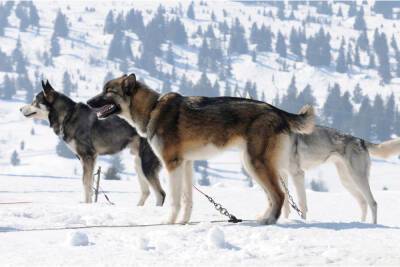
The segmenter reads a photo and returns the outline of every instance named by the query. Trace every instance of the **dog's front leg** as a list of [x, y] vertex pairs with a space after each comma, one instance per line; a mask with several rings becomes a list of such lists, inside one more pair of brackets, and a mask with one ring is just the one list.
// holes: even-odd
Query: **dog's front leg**
[[184, 168], [183, 189], [183, 193], [182, 197], [183, 211], [182, 217], [179, 223], [185, 224], [189, 222], [191, 216], [193, 204], [192, 196], [193, 172], [193, 165], [192, 161], [188, 161], [184, 164]]
[[80, 157], [83, 165], [83, 175], [82, 179], [84, 190], [85, 203], [92, 203], [93, 187], [93, 179], [94, 181], [93, 174], [94, 166], [95, 162], [95, 158], [91, 156], [82, 156], [84, 157]]
[[170, 213], [166, 222], [167, 223], [175, 223], [179, 212], [180, 211], [181, 203], [182, 187], [184, 172], [184, 164], [180, 164], [178, 165], [172, 169], [168, 169], [169, 177], [169, 182], [171, 202], [171, 208]]

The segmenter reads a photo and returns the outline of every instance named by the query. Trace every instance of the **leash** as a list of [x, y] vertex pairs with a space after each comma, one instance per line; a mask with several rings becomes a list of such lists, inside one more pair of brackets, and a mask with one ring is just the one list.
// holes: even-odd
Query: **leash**
[[[228, 222], [233, 223], [238, 223], [243, 221], [242, 219], [238, 219], [237, 217], [230, 213], [229, 213], [227, 209], [225, 208], [220, 204], [214, 201], [214, 199], [208, 195], [203, 192], [194, 185], [193, 186], [196, 190], [207, 198], [210, 203], [214, 205], [215, 209], [221, 214], [229, 218]], [[245, 220], [248, 221], [250, 220]]]
[[[4, 230], [0, 226], [0, 233], [19, 232], [25, 232], [48, 231], [59, 231], [68, 230], [91, 229], [95, 229], [118, 228], [144, 228], [148, 227], [169, 226], [175, 226], [180, 225], [178, 226], [191, 225], [197, 225], [203, 223], [227, 223], [230, 221], [224, 220], [214, 220], [212, 221], [200, 221], [190, 222], [185, 224], [177, 223], [172, 223], [142, 224], [138, 224], [116, 225], [97, 225], [75, 226], [57, 227], [41, 228], [37, 228], [17, 229], [13, 228], [7, 229], [6, 226]], [[240, 222], [256, 222], [256, 220], [243, 220]]]
[[302, 219], [303, 217], [303, 212], [299, 209], [294, 200], [292, 196], [289, 191], [289, 190], [287, 186], [281, 176], [280, 179], [280, 180], [283, 187], [288, 197], [288, 200], [290, 205], [298, 214]]

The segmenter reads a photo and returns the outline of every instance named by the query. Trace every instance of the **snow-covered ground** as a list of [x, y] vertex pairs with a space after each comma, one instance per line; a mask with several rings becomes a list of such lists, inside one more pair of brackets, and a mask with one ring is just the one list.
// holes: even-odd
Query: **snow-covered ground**
[[[379, 225], [357, 223], [359, 211], [354, 200], [346, 192], [322, 193], [308, 191], [309, 205], [309, 219], [304, 223], [293, 212], [289, 220], [281, 219], [275, 226], [263, 226], [251, 221], [237, 225], [226, 223], [211, 224], [206, 221], [223, 219], [200, 194], [194, 192], [194, 210], [192, 220], [205, 222], [195, 225], [184, 225], [124, 228], [104, 228], [71, 230], [26, 232], [20, 231], [24, 229], [68, 226], [146, 224], [160, 223], [167, 215], [168, 201], [164, 207], [154, 207], [154, 198], [150, 198], [144, 207], [135, 207], [139, 192], [135, 181], [112, 181], [102, 182], [102, 186], [115, 205], [107, 205], [102, 195], [98, 204], [84, 204], [79, 202], [82, 197], [80, 179], [69, 179], [12, 177], [0, 177], [0, 202], [17, 201], [32, 201], [28, 204], [0, 204], [0, 266], [152, 266], [160, 264], [167, 266], [209, 266], [326, 265], [331, 264], [348, 266], [361, 265], [400, 265], [400, 191], [389, 191], [373, 190], [379, 206]], [[257, 187], [251, 188], [224, 183], [224, 186], [202, 187], [203, 190], [213, 196], [234, 214], [241, 218], [252, 219], [265, 208], [266, 200], [262, 191]]]
[[[36, 124], [20, 115], [17, 108], [23, 103], [11, 102], [1, 102], [0, 179], [0, 203], [15, 202], [32, 202], [24, 204], [0, 204], [0, 266], [94, 266], [152, 266], [160, 263], [169, 266], [226, 266], [307, 265], [400, 265], [400, 180], [398, 176], [399, 162], [395, 158], [388, 161], [373, 161], [371, 173], [371, 186], [378, 205], [378, 225], [358, 223], [360, 212], [355, 200], [342, 188], [333, 166], [327, 165], [307, 173], [307, 180], [313, 179], [324, 180], [330, 190], [326, 194], [307, 190], [309, 209], [308, 220], [304, 222], [292, 211], [289, 220], [281, 219], [276, 226], [263, 226], [251, 221], [236, 225], [225, 223], [212, 224], [207, 221], [224, 219], [201, 194], [194, 192], [194, 209], [192, 220], [205, 222], [195, 225], [186, 225], [127, 228], [104, 228], [52, 231], [25, 232], [20, 230], [36, 228], [95, 225], [128, 225], [161, 223], [166, 217], [169, 205], [168, 198], [164, 207], [155, 207], [155, 200], [152, 195], [144, 207], [135, 207], [139, 197], [139, 189], [133, 169], [130, 155], [125, 151], [122, 156], [126, 171], [123, 181], [102, 181], [101, 185], [115, 206], [108, 205], [101, 194], [99, 204], [82, 204], [82, 190], [79, 160], [58, 157], [53, 150], [58, 139], [48, 126]], [[212, 186], [202, 188], [237, 217], [245, 219], [254, 219], [258, 213], [264, 210], [267, 204], [264, 193], [258, 186], [248, 187], [240, 171], [239, 157], [235, 151], [229, 152], [209, 162]], [[22, 165], [12, 167], [8, 161], [14, 148], [18, 150]], [[168, 188], [165, 173], [161, 171], [161, 181], [168, 194]], [[108, 157], [100, 158], [98, 165], [107, 166], [109, 162]], [[25, 140], [25, 150], [19, 150], [17, 146], [21, 140]], [[30, 134], [31, 127], [35, 127], [35, 135]]]

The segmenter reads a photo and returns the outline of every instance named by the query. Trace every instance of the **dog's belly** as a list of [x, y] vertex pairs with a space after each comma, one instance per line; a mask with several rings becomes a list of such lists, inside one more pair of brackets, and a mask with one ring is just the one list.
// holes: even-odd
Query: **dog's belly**
[[183, 157], [188, 160], [206, 160], [212, 158], [221, 154], [229, 149], [234, 148], [239, 148], [239, 150], [243, 150], [245, 146], [245, 142], [241, 139], [238, 139], [234, 141], [236, 142], [231, 142], [231, 143], [225, 146], [221, 147], [215, 145], [211, 143], [186, 149], [183, 154]]

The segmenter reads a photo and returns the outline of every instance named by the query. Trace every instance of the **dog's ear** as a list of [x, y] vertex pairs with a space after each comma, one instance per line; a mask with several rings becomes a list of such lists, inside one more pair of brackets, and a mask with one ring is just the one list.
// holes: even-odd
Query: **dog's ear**
[[54, 89], [47, 80], [45, 84], [43, 80], [42, 81], [42, 87], [45, 99], [49, 102], [53, 102], [55, 97], [56, 91]]
[[132, 93], [135, 87], [136, 82], [136, 78], [135, 74], [132, 73], [123, 80], [122, 88], [124, 93], [124, 94], [129, 96], [133, 94]]

